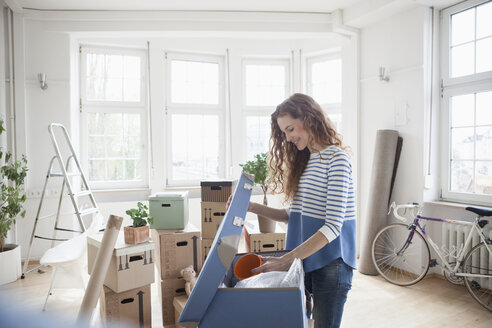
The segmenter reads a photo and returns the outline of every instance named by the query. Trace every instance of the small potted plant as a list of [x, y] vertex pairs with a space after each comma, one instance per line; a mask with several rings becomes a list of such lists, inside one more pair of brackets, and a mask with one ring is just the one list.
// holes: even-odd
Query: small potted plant
[[[20, 246], [15, 244], [5, 244], [5, 240], [12, 224], [15, 224], [17, 218], [24, 217], [26, 212], [22, 205], [26, 200], [26, 195], [23, 187], [27, 172], [27, 160], [24, 154], [20, 160], [13, 160], [11, 152], [5, 152], [0, 147], [0, 188], [1, 192], [0, 199], [0, 285], [14, 281], [21, 275], [21, 255]], [[3, 124], [5, 122], [0, 118], [0, 136], [5, 130]]]
[[[267, 195], [268, 187], [266, 182], [268, 175], [268, 167], [267, 160], [268, 152], [263, 152], [265, 153], [256, 154], [254, 160], [248, 161], [244, 164], [240, 164], [240, 165], [244, 172], [250, 174], [254, 175], [254, 184], [260, 186], [264, 194], [263, 201], [263, 205], [268, 205]], [[264, 233], [268, 233], [275, 232], [276, 222], [272, 220], [262, 216], [258, 215], [258, 220], [259, 224], [260, 232]]]
[[153, 223], [153, 217], [149, 216], [148, 212], [148, 207], [140, 202], [137, 203], [138, 208], [130, 209], [125, 212], [132, 218], [133, 224], [129, 226], [124, 227], [124, 231], [125, 243], [130, 244], [137, 244], [145, 242], [149, 240], [149, 225]]

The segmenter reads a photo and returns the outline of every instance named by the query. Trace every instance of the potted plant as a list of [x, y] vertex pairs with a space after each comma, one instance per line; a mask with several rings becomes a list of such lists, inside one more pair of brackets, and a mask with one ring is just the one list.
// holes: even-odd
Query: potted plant
[[[13, 160], [11, 152], [4, 152], [0, 147], [0, 186], [1, 190], [0, 203], [0, 285], [14, 281], [21, 275], [21, 254], [19, 245], [11, 244], [5, 244], [5, 240], [12, 224], [16, 222], [17, 217], [24, 217], [26, 212], [23, 207], [26, 197], [23, 187], [27, 172], [27, 160], [24, 154], [21, 160]], [[3, 124], [3, 120], [0, 119], [0, 136], [5, 130]]]
[[[254, 175], [254, 184], [260, 186], [262, 190], [264, 195], [263, 200], [263, 205], [268, 205], [267, 195], [268, 187], [266, 182], [268, 175], [268, 167], [267, 160], [268, 152], [263, 152], [265, 153], [256, 154], [254, 160], [248, 161], [244, 164], [240, 164], [240, 165], [244, 172], [250, 174]], [[258, 220], [259, 224], [260, 232], [264, 233], [268, 233], [275, 232], [276, 222], [272, 220], [262, 216], [258, 215]]]
[[140, 202], [138, 202], [137, 207], [126, 211], [126, 212], [131, 218], [133, 222], [133, 225], [124, 227], [124, 231], [125, 243], [130, 244], [137, 244], [145, 242], [149, 240], [149, 225], [153, 223], [153, 217], [149, 216], [148, 212], [148, 207]]

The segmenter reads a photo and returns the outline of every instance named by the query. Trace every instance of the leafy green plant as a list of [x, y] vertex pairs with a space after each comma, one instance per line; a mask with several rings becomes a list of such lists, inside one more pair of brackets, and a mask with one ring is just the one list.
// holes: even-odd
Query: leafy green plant
[[240, 164], [240, 166], [243, 170], [246, 173], [254, 175], [254, 181], [255, 185], [259, 185], [261, 187], [264, 194], [264, 198], [263, 203], [267, 205], [267, 199], [266, 195], [268, 190], [268, 187], [266, 182], [268, 175], [268, 167], [267, 160], [268, 152], [263, 152], [265, 153], [256, 154], [254, 160], [248, 161], [244, 164]]
[[153, 225], [153, 217], [149, 216], [148, 209], [148, 207], [140, 202], [137, 203], [138, 208], [131, 209], [126, 211], [126, 213], [130, 216], [133, 221], [133, 227], [139, 227], [144, 226], [148, 223]]
[[[11, 225], [15, 223], [18, 216], [24, 217], [26, 212], [22, 205], [26, 199], [26, 195], [23, 188], [24, 183], [27, 173], [27, 160], [24, 154], [21, 160], [13, 160], [11, 152], [5, 152], [0, 147], [0, 187], [1, 191], [0, 202], [0, 252], [3, 252], [4, 248], [4, 241], [11, 227]], [[0, 119], [0, 136], [5, 130], [3, 125], [4, 121]]]

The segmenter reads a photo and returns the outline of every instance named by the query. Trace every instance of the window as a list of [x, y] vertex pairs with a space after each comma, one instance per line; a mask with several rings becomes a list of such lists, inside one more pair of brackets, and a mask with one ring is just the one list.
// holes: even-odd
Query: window
[[451, 200], [490, 204], [492, 200], [492, 60], [492, 1], [467, 1], [442, 11], [442, 56], [441, 61], [443, 133], [443, 157], [442, 198]]
[[86, 176], [92, 189], [143, 187], [147, 185], [147, 150], [146, 139], [147, 114], [145, 52], [137, 50], [114, 49], [82, 47], [81, 56], [81, 141], [84, 167]]
[[271, 113], [275, 110], [276, 106], [282, 102], [289, 96], [290, 84], [289, 60], [279, 59], [275, 60], [263, 59], [243, 59], [243, 111], [246, 123], [244, 126], [246, 139], [246, 160], [252, 160], [256, 154], [268, 151], [271, 131], [270, 118]]
[[335, 125], [338, 130], [342, 119], [341, 110], [342, 88], [342, 76], [341, 72], [342, 66], [341, 58], [339, 53], [335, 53], [329, 55], [319, 56], [307, 58], [306, 62], [307, 72], [306, 76], [307, 84], [307, 93], [315, 99], [321, 106]]
[[175, 186], [197, 184], [204, 179], [224, 177], [225, 168], [224, 123], [224, 87], [223, 58], [214, 56], [179, 54], [168, 54], [166, 55], [167, 65], [167, 82], [166, 103], [168, 147], [167, 184]]

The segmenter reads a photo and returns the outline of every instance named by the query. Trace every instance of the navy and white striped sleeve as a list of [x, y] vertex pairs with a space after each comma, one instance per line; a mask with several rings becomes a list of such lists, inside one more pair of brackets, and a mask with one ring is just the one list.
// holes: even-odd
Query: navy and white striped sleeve
[[347, 155], [343, 152], [338, 152], [328, 161], [327, 176], [327, 184], [326, 209], [325, 222], [319, 231], [325, 235], [329, 242], [333, 241], [335, 239], [340, 235], [350, 197], [352, 185], [351, 178], [351, 166]]

